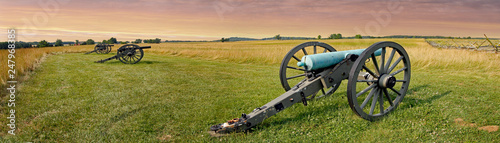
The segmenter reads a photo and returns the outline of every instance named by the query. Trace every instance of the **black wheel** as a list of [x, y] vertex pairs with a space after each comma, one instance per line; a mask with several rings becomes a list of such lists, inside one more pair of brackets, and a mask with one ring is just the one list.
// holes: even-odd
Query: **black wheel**
[[[303, 68], [297, 66], [297, 62], [301, 60], [304, 55], [330, 52], [337, 51], [332, 47], [326, 43], [316, 42], [307, 42], [299, 45], [290, 50], [285, 56], [282, 61], [280, 68], [280, 80], [283, 88], [286, 92], [291, 89], [291, 85], [293, 86], [306, 79], [305, 74], [306, 76], [306, 70]], [[321, 96], [328, 95], [334, 92], [338, 87], [340, 83], [330, 88], [327, 88], [321, 90]], [[307, 99], [312, 99], [317, 95], [314, 94]]]
[[409, 86], [411, 73], [411, 68], [409, 56], [402, 46], [393, 42], [379, 42], [371, 46], [364, 51], [355, 62], [350, 71], [347, 90], [348, 101], [352, 110], [361, 117], [367, 120], [373, 121], [387, 114], [396, 108], [403, 99]]
[[109, 53], [110, 49], [111, 51], [110, 46], [109, 48], [107, 44], [97, 44], [95, 47], [96, 53], [101, 54], [105, 54]]
[[122, 63], [129, 64], [134, 64], [140, 61], [143, 57], [144, 53], [142, 49], [140, 49], [138, 45], [130, 44], [128, 44], [121, 47], [117, 50], [117, 55], [123, 55], [118, 57], [118, 58]]
[[101, 49], [101, 44], [97, 44], [94, 48], [94, 50], [95, 50], [97, 54], [101, 54], [102, 50]]
[[111, 50], [111, 45], [106, 45], [106, 49], [105, 54], [109, 54], [107, 53], [111, 52], [112, 48]]

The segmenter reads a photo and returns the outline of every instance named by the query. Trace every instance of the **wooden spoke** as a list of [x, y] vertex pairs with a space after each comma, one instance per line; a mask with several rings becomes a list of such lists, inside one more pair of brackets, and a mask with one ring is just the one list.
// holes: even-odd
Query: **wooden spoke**
[[370, 90], [376, 86], [376, 84], [373, 84], [363, 90], [357, 94], [356, 93], [356, 97], [358, 97], [363, 94]]
[[305, 74], [301, 74], [299, 75], [294, 76], [290, 77], [287, 77], [287, 80], [296, 78], [300, 77], [305, 76]]

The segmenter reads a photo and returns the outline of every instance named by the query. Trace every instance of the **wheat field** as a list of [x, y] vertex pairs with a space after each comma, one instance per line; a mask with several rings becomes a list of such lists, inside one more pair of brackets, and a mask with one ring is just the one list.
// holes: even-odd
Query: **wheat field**
[[[384, 41], [393, 41], [402, 45], [408, 51], [413, 69], [429, 69], [427, 68], [449, 70], [446, 72], [465, 71], [481, 71], [481, 74], [496, 75], [500, 75], [500, 56], [499, 54], [453, 49], [442, 49], [434, 48], [427, 44], [424, 39], [342, 39], [340, 40], [318, 40], [332, 46], [338, 51], [366, 48], [377, 42]], [[275, 40], [269, 41], [252, 41], [230, 42], [189, 42], [171, 43], [151, 44], [143, 43], [138, 45], [143, 46], [152, 46], [152, 49], [145, 49], [145, 54], [152, 54], [178, 56], [210, 60], [215, 60], [236, 63], [259, 64], [275, 65], [280, 64], [283, 57], [292, 48], [297, 45], [312, 40], [285, 40], [281, 41]], [[16, 69], [18, 76], [23, 75], [28, 71], [32, 71], [35, 65], [40, 62], [40, 58], [48, 54], [69, 53], [73, 53], [77, 52], [82, 53], [93, 50], [94, 45], [82, 45], [79, 46], [16, 49]], [[0, 83], [5, 86], [7, 79], [7, 65], [0, 67]], [[0, 63], [7, 63], [8, 50], [0, 50]], [[122, 45], [118, 44], [113, 47], [112, 53], [116, 52], [116, 49]]]

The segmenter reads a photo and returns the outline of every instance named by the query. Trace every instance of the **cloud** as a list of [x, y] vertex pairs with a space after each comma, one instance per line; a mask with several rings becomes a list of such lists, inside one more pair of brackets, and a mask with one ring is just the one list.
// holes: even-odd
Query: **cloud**
[[[373, 15], [378, 12], [387, 12], [389, 2], [399, 2], [403, 9], [401, 13], [391, 14], [391, 20], [388, 25], [382, 28], [380, 34], [389, 35], [407, 34], [422, 35], [433, 35], [438, 31], [445, 35], [449, 33], [457, 34], [452, 36], [482, 36], [476, 32], [470, 32], [476, 27], [481, 32], [486, 30], [493, 33], [500, 33], [500, 17], [497, 16], [500, 11], [500, 0], [464, 0], [460, 1], [446, 0], [387, 0], [383, 1], [361, 0], [318, 0], [314, 1], [304, 0], [191, 0], [171, 0], [167, 1], [159, 0], [112, 0], [108, 1], [96, 0], [83, 1], [73, 0], [65, 4], [59, 2], [59, 9], [55, 16], [49, 16], [45, 25], [36, 25], [32, 31], [38, 33], [34, 36], [30, 36], [27, 40], [39, 40], [56, 36], [67, 37], [73, 39], [82, 39], [96, 37], [100, 37], [109, 39], [109, 35], [123, 36], [131, 39], [144, 37], [159, 38], [165, 37], [183, 39], [215, 38], [235, 36], [248, 37], [268, 37], [278, 34], [286, 36], [315, 36], [319, 34], [328, 35], [332, 33], [341, 33], [347, 36], [357, 34], [353, 27], [364, 27], [367, 23], [378, 20]], [[1, 1], [0, 16], [0, 23], [5, 27], [12, 26], [22, 28], [25, 19], [32, 21], [36, 14], [47, 14], [38, 2], [28, 1]], [[28, 36], [32, 33], [24, 33]]]

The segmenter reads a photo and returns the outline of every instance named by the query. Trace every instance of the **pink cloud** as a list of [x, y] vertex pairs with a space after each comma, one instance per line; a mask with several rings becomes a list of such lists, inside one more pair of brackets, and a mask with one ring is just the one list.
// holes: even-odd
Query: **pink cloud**
[[[397, 1], [341, 0], [337, 1], [323, 0], [314, 1], [302, 0], [287, 1], [283, 0], [268, 1], [260, 0], [176, 0], [169, 1], [151, 0], [102, 1], [98, 0], [78, 1], [72, 0], [65, 4], [60, 3], [58, 11], [54, 16], [48, 18], [48, 22], [44, 25], [35, 26], [31, 31], [35, 32], [35, 36], [26, 36], [24, 40], [39, 40], [51, 38], [59, 35], [48, 35], [47, 30], [69, 39], [85, 39], [93, 36], [105, 38], [110, 35], [122, 36], [126, 39], [143, 38], [150, 36], [158, 36], [158, 38], [175, 40], [182, 39], [198, 39], [203, 36], [207, 39], [217, 39], [221, 37], [237, 36], [244, 37], [270, 37], [277, 34], [285, 36], [308, 36], [313, 37], [319, 34], [324, 36], [334, 33], [342, 33], [346, 36], [357, 34], [356, 27], [363, 29], [368, 24], [378, 19], [372, 15], [379, 12], [388, 12], [389, 2], [399, 2]], [[493, 37], [500, 37], [500, 34], [496, 35], [492, 33], [500, 33], [500, 17], [497, 16], [500, 11], [500, 1], [494, 0], [484, 0], [480, 1], [472, 0], [459, 1], [445, 0], [424, 0], [418, 1], [400, 0], [402, 11], [396, 14], [391, 14], [391, 18], [387, 25], [382, 26], [378, 35], [397, 35], [401, 34], [416, 35], [474, 36], [481, 37], [482, 33], [491, 32]], [[34, 15], [47, 12], [35, 1], [1, 1], [0, 20], [1, 26], [22, 28], [25, 18], [32, 21]], [[70, 34], [72, 33], [86, 32], [95, 34]]]

